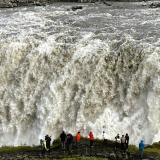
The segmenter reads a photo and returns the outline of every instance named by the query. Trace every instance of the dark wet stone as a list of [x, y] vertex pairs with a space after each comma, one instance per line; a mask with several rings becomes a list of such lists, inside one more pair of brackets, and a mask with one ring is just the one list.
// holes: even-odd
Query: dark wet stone
[[159, 8], [160, 7], [160, 3], [158, 3], [154, 2], [156, 3], [152, 3], [148, 6], [151, 8]]
[[111, 153], [109, 156], [110, 159], [112, 160], [116, 160], [116, 156], [115, 153]]
[[83, 9], [83, 7], [81, 6], [73, 6], [71, 9], [74, 11], [81, 9]]
[[103, 1], [103, 5], [104, 4], [107, 6], [111, 6], [111, 4], [105, 1]]

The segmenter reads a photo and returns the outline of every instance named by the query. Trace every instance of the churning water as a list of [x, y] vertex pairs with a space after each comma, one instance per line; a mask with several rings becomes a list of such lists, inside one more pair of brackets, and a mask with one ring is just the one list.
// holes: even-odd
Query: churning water
[[117, 133], [124, 134], [128, 132], [132, 143], [137, 144], [142, 137], [146, 143], [151, 143], [159, 140], [160, 134], [160, 9], [150, 9], [146, 7], [138, 7], [138, 5], [133, 7], [134, 3], [124, 7], [124, 3], [120, 3], [116, 6], [108, 7], [101, 4], [82, 4], [84, 9], [75, 11], [69, 10], [73, 4], [67, 4], [57, 3], [49, 6], [9, 9], [0, 10], [0, 145], [38, 144], [40, 139], [46, 134], [52, 135], [52, 138], [56, 138], [63, 129], [74, 134], [80, 129], [82, 135], [87, 136], [90, 130], [94, 131], [95, 137], [102, 138], [102, 132], [105, 131], [107, 138], [113, 139]]

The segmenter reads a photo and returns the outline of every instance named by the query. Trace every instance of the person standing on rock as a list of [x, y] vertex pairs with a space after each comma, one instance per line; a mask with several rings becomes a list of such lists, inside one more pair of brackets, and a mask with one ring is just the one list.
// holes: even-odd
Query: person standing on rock
[[120, 148], [121, 139], [120, 138], [119, 134], [117, 134], [117, 136], [115, 138], [115, 149], [116, 151], [119, 147]]
[[43, 156], [45, 154], [46, 148], [45, 149], [46, 145], [45, 147], [45, 141], [42, 139], [40, 139], [41, 152]]
[[141, 142], [139, 144], [139, 149], [140, 157], [143, 158], [144, 148], [144, 143], [142, 139]]
[[66, 137], [67, 137], [65, 132], [63, 130], [61, 134], [60, 135], [61, 142], [62, 148], [62, 149], [66, 149], [65, 148]]
[[126, 149], [128, 149], [129, 141], [129, 136], [127, 132], [125, 136], [125, 141]]
[[72, 145], [73, 141], [73, 137], [72, 134], [68, 133], [66, 139], [66, 147], [69, 155], [71, 152]]
[[77, 132], [76, 136], [75, 137], [76, 144], [77, 148], [79, 147], [80, 139], [81, 137], [80, 132]]
[[121, 149], [124, 153], [125, 151], [125, 137], [126, 136], [122, 135], [121, 140]]
[[46, 147], [50, 153], [50, 147], [51, 137], [47, 135], [45, 136], [46, 146]]
[[92, 147], [93, 146], [94, 136], [92, 131], [90, 131], [89, 135], [90, 147]]

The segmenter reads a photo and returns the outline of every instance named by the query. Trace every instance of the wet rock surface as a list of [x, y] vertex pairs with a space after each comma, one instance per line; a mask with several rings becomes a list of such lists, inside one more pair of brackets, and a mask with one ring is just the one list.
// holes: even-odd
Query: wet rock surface
[[83, 9], [83, 7], [81, 6], [73, 6], [71, 9], [74, 11], [81, 9]]
[[39, 1], [35, 0], [0, 0], [0, 8], [10, 8], [24, 6], [34, 6], [32, 5], [37, 6], [43, 6], [47, 4], [48, 2], [49, 4], [49, 1], [43, 0], [37, 0]]
[[141, 159], [139, 155], [139, 153], [131, 153], [127, 151], [123, 151], [119, 148], [118, 147], [115, 151], [115, 146], [114, 142], [110, 141], [100, 142], [95, 142], [93, 146], [91, 147], [89, 146], [89, 142], [85, 140], [81, 142], [77, 149], [77, 147], [75, 143], [73, 143], [73, 144], [70, 151], [64, 150], [61, 149], [61, 145], [59, 143], [57, 146], [57, 141], [54, 145], [54, 142], [50, 152], [42, 152], [42, 148], [40, 147], [30, 148], [30, 150], [24, 150], [14, 151], [10, 150], [9, 152], [1, 152], [1, 149], [0, 152], [0, 160], [35, 160], [47, 158], [48, 159], [54, 159], [54, 160], [58, 159], [62, 159], [68, 157], [83, 157], [81, 156], [88, 157], [99, 157], [104, 158], [107, 160], [153, 160], [159, 160], [160, 157], [156, 155], [149, 155], [144, 154], [143, 158]]
[[[99, 0], [101, 1], [97, 0], [0, 0], [0, 8], [10, 8], [22, 6], [43, 6], [47, 4], [49, 4], [55, 2], [71, 2], [86, 3], [97, 3], [95, 2], [101, 3], [107, 6], [112, 6], [111, 2], [113, 1], [111, 0]], [[141, 2], [144, 0], [117, 0], [117, 1], [115, 0], [115, 2]], [[158, 4], [154, 4], [154, 3], [149, 6], [153, 8], [159, 7], [160, 3]]]
[[156, 3], [152, 3], [148, 6], [151, 8], [159, 8], [160, 6], [160, 2], [154, 2]]

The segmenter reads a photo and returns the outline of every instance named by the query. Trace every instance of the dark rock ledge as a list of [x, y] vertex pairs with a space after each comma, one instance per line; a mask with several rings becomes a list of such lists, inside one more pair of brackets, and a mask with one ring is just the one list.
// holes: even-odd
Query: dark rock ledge
[[[150, 1], [148, 0], [0, 0], [0, 8], [9, 8], [23, 6], [34, 6], [32, 5], [39, 6], [43, 6], [47, 4], [50, 4], [54, 2], [71, 2], [86, 3], [93, 3], [97, 2], [103, 4], [107, 6], [111, 6], [110, 2], [114, 1], [117, 2], [135, 2]], [[150, 7], [154, 8], [159, 6], [157, 5], [152, 4]]]

